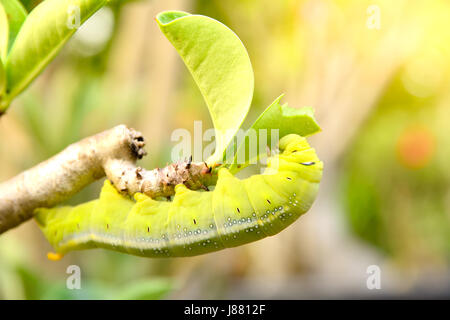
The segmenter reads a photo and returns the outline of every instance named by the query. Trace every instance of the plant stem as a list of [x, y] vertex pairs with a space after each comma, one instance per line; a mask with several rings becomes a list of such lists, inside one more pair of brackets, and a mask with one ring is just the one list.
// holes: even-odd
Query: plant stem
[[200, 189], [215, 181], [215, 176], [205, 163], [191, 163], [189, 160], [172, 164], [164, 168], [147, 171], [135, 165], [137, 159], [141, 158], [147, 153], [143, 150], [145, 143], [143, 136], [138, 132], [123, 125], [119, 125], [111, 129], [84, 139], [71, 145], [55, 156], [16, 176], [0, 184], [0, 234], [19, 225], [23, 222], [33, 217], [34, 209], [42, 207], [51, 207], [68, 199], [92, 182], [105, 176], [113, 183], [118, 190], [125, 194], [132, 195], [137, 192], [141, 192], [153, 198], [158, 197], [168, 197], [174, 194], [174, 188], [176, 184], [183, 183], [191, 189]]

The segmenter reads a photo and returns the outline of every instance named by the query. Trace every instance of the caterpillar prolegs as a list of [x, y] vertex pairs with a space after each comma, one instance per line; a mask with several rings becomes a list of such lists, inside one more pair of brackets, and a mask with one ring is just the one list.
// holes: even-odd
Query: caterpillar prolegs
[[323, 165], [304, 137], [291, 134], [282, 138], [279, 143], [280, 153], [268, 159], [268, 165], [263, 174], [255, 175], [242, 180], [235, 177], [225, 168], [219, 168], [217, 183], [213, 191], [193, 191], [181, 184], [176, 186], [173, 201], [159, 201], [139, 193], [135, 194], [134, 201], [119, 194], [109, 181], [105, 181], [99, 199], [74, 207], [64, 207], [53, 209], [38, 209], [36, 219], [43, 232], [56, 251], [60, 254], [73, 250], [96, 248], [104, 248], [147, 257], [172, 257], [193, 256], [241, 245], [277, 234], [296, 220], [310, 208], [316, 196], [322, 175]]

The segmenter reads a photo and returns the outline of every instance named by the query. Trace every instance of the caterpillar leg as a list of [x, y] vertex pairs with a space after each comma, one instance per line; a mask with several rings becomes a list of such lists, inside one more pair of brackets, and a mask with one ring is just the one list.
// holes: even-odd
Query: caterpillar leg
[[62, 259], [64, 255], [59, 253], [49, 252], [48, 251], [47, 256], [48, 260], [53, 261], [58, 261]]

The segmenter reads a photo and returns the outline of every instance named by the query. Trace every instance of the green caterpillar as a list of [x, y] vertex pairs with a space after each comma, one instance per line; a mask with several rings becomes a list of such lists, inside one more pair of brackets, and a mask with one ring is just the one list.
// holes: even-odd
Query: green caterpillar
[[255, 175], [243, 180], [236, 178], [225, 168], [219, 168], [217, 183], [213, 191], [193, 191], [181, 184], [176, 186], [173, 201], [159, 201], [139, 193], [135, 194], [134, 201], [119, 194], [109, 181], [105, 182], [99, 199], [74, 207], [63, 207], [55, 209], [38, 209], [36, 219], [45, 236], [60, 256], [68, 251], [95, 248], [103, 248], [146, 257], [178, 257], [198, 255], [238, 246], [277, 234], [296, 220], [310, 208], [316, 196], [322, 175], [323, 165], [304, 137], [291, 134], [281, 138], [279, 145], [280, 153], [268, 159], [268, 165], [263, 174]]

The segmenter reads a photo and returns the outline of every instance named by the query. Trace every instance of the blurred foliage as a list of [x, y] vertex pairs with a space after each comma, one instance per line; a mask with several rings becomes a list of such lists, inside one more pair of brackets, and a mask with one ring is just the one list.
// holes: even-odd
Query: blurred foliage
[[349, 218], [354, 231], [361, 237], [392, 255], [405, 260], [413, 260], [402, 262], [427, 264], [443, 258], [450, 259], [450, 205], [449, 196], [450, 174], [447, 160], [450, 156], [450, 150], [441, 146], [450, 146], [450, 138], [446, 129], [442, 124], [450, 120], [450, 109], [446, 103], [439, 106], [429, 102], [434, 98], [422, 99], [422, 103], [418, 103], [414, 106], [405, 103], [411, 96], [397, 79], [383, 99], [384, 105], [373, 116], [360, 133], [347, 159], [344, 182]]
[[[289, 286], [275, 286], [281, 278], [292, 284], [300, 276], [309, 277], [309, 285], [322, 270], [339, 270], [330, 276], [336, 283], [348, 281], [344, 274], [365, 274], [365, 268], [375, 260], [367, 253], [382, 252], [386, 261], [399, 261], [400, 269], [413, 267], [444, 270], [449, 275], [450, 229], [450, 172], [447, 165], [450, 152], [448, 125], [450, 118], [450, 52], [450, 4], [443, 0], [430, 1], [290, 0], [159, 0], [117, 1], [99, 12], [81, 29], [30, 88], [20, 96], [0, 122], [0, 179], [4, 180], [52, 156], [71, 143], [121, 123], [135, 127], [146, 135], [149, 154], [139, 165], [149, 168], [165, 165], [176, 142], [170, 140], [171, 132], [178, 127], [192, 131], [194, 120], [202, 120], [204, 131], [212, 126], [205, 104], [191, 76], [174, 50], [158, 29], [153, 17], [160, 11], [174, 9], [208, 15], [224, 23], [239, 35], [248, 50], [255, 74], [255, 92], [246, 127], [282, 92], [291, 107], [312, 106], [323, 131], [311, 140], [325, 164], [323, 188], [311, 212], [277, 236], [249, 245], [204, 256], [181, 259], [147, 259], [101, 250], [75, 252], [58, 262], [48, 262], [44, 254], [51, 249], [32, 221], [0, 237], [0, 299], [155, 298], [227, 298], [235, 285], [257, 280], [276, 293], [287, 294]], [[80, 266], [82, 273], [82, 291], [65, 289], [66, 267], [72, 264]], [[381, 29], [371, 30], [366, 27], [367, 7], [374, 4], [381, 7]], [[100, 180], [76, 195], [69, 203], [80, 203], [97, 197], [102, 184]], [[342, 221], [352, 227], [344, 233], [354, 235], [350, 245], [337, 236]], [[341, 187], [341, 198], [336, 200], [327, 185]], [[41, 1], [22, 0], [28, 11]], [[257, 298], [270, 291], [254, 286]], [[344, 215], [338, 217], [339, 199], [344, 203]], [[299, 286], [299, 292], [313, 290], [307, 286]], [[362, 251], [351, 251], [356, 243]]]
[[431, 22], [434, 28], [439, 27], [439, 33], [429, 32], [425, 42], [396, 74], [380, 99], [376, 109], [360, 131], [346, 157], [343, 184], [348, 217], [352, 228], [358, 236], [379, 248], [406, 266], [447, 265], [450, 261], [450, 171], [448, 165], [450, 154], [450, 137], [448, 133], [448, 124], [450, 120], [450, 96], [448, 90], [450, 83], [450, 29], [444, 27], [447, 23], [446, 16], [438, 16]]
[[[83, 269], [81, 269], [80, 278], [81, 289], [67, 289], [66, 280], [71, 274], [63, 274], [55, 277], [54, 274], [50, 277], [42, 270], [38, 270], [34, 264], [30, 263], [29, 259], [22, 254], [14, 250], [12, 246], [2, 246], [2, 250], [0, 250], [0, 259], [2, 259], [0, 266], [0, 299], [25, 299], [38, 300], [47, 299], [51, 300], [58, 299], [80, 299], [84, 300], [89, 299], [98, 299], [151, 300], [162, 299], [168, 296], [169, 293], [177, 287], [175, 283], [172, 279], [161, 277], [155, 277], [149, 278], [142, 276], [137, 280], [129, 280], [122, 276], [112, 275], [108, 276], [107, 272], [103, 272], [104, 278], [85, 275]], [[128, 270], [132, 272], [137, 270], [136, 265], [132, 268], [127, 268], [126, 265], [119, 263], [121, 271]], [[100, 263], [101, 267], [104, 271], [106, 266]], [[112, 262], [113, 258], [108, 261]]]
[[132, 283], [128, 283], [120, 285], [112, 286], [108, 283], [104, 283], [93, 280], [87, 280], [87, 285], [81, 285], [81, 289], [67, 289], [64, 279], [51, 279], [53, 280], [43, 279], [41, 276], [25, 266], [17, 266], [15, 271], [23, 285], [23, 298], [31, 300], [53, 300], [57, 299], [78, 300], [93, 300], [103, 299], [126, 300], [156, 300], [164, 298], [175, 288], [169, 279], [141, 279]]

